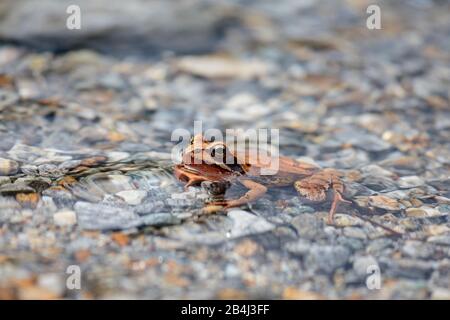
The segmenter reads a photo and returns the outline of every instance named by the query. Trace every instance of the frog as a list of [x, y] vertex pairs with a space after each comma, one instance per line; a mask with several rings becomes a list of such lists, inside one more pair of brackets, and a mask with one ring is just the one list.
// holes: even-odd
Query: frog
[[242, 185], [247, 189], [246, 193], [236, 199], [227, 199], [209, 202], [209, 205], [218, 206], [227, 209], [243, 206], [260, 198], [271, 188], [288, 187], [294, 187], [300, 197], [316, 203], [327, 201], [331, 192], [332, 200], [326, 221], [330, 225], [334, 224], [334, 217], [339, 204], [343, 202], [353, 203], [343, 197], [345, 186], [342, 179], [342, 173], [333, 168], [322, 168], [315, 164], [309, 162], [296, 160], [285, 156], [278, 156], [278, 169], [275, 174], [264, 174], [270, 163], [269, 155], [265, 154], [246, 152], [240, 152], [235, 148], [231, 148], [223, 141], [218, 141], [207, 139], [201, 134], [197, 134], [191, 139], [189, 144], [182, 153], [181, 162], [174, 167], [174, 173], [177, 179], [185, 183], [185, 189], [191, 186], [198, 186], [204, 181], [230, 185], [237, 183]]

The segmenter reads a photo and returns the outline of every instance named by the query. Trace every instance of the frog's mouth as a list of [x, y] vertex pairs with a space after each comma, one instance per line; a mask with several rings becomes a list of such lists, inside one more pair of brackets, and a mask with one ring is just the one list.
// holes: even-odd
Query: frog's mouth
[[[207, 155], [201, 158], [197, 158], [198, 165], [206, 165], [216, 169], [221, 170], [228, 172], [232, 172], [238, 174], [245, 174], [248, 168], [248, 165], [244, 165], [239, 163], [237, 158], [233, 156], [231, 161], [225, 161], [225, 159], [219, 159], [211, 157], [207, 153]], [[191, 157], [191, 161], [189, 166], [195, 167], [194, 157]]]

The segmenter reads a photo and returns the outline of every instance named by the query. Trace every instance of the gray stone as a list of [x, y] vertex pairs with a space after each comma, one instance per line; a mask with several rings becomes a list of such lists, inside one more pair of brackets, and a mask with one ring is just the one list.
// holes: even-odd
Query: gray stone
[[327, 274], [331, 274], [338, 268], [345, 266], [349, 262], [350, 254], [351, 254], [350, 250], [345, 247], [341, 246], [323, 246], [315, 245], [311, 247], [311, 248], [309, 253], [306, 258], [305, 263], [308, 267]]

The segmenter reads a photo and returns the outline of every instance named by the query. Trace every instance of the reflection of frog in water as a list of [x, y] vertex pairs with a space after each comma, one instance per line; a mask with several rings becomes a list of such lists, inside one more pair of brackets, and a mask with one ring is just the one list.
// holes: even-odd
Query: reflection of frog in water
[[[333, 199], [327, 222], [333, 224], [333, 217], [339, 202], [350, 202], [342, 198], [344, 187], [339, 172], [333, 169], [322, 169], [309, 163], [301, 162], [285, 157], [279, 157], [279, 169], [275, 175], [265, 175], [261, 172], [270, 165], [270, 159], [262, 158], [260, 154], [254, 160], [249, 153], [233, 153], [224, 142], [220, 141], [209, 142], [204, 139], [202, 135], [196, 135], [184, 152], [182, 163], [175, 167], [175, 174], [178, 179], [187, 182], [185, 186], [197, 185], [204, 181], [223, 183], [233, 183], [238, 182], [249, 189], [243, 196], [237, 199], [211, 202], [212, 205], [220, 205], [226, 208], [236, 207], [257, 199], [266, 193], [269, 188], [277, 187], [294, 186], [300, 195], [314, 202], [321, 202], [326, 200], [328, 191], [333, 191]], [[231, 165], [224, 159], [233, 159]]]

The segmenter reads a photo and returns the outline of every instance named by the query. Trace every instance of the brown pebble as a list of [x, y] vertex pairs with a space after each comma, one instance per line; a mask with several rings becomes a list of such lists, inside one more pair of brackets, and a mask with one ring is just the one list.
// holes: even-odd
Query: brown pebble
[[113, 233], [111, 237], [112, 237], [113, 241], [114, 241], [121, 246], [126, 246], [129, 242], [130, 239], [129, 238], [126, 234], [119, 232], [115, 232], [117, 233]]
[[40, 198], [39, 194], [37, 193], [19, 193], [17, 194], [16, 195], [16, 200], [23, 206], [21, 207], [32, 208], [36, 208], [38, 202]]

